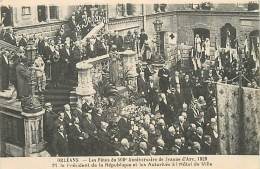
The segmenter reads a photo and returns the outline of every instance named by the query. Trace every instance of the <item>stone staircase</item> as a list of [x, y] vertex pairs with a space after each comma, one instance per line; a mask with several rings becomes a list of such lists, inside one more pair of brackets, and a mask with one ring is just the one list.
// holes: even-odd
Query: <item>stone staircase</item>
[[0, 48], [9, 49], [7, 50], [16, 51], [19, 49], [18, 47], [8, 43], [2, 40], [0, 40]]
[[67, 86], [63, 85], [65, 86], [60, 86], [56, 88], [55, 88], [52, 86], [47, 87], [46, 90], [43, 95], [44, 95], [44, 99], [45, 103], [48, 102], [52, 103], [53, 107], [53, 109], [56, 113], [58, 111], [63, 110], [63, 106], [70, 103], [70, 93], [72, 89], [72, 87], [71, 86]]
[[[48, 88], [47, 86], [45, 93], [44, 91], [44, 99], [45, 103], [47, 102], [51, 102], [53, 106], [53, 110], [56, 111], [58, 111], [63, 110], [63, 106], [66, 104], [70, 104], [72, 109], [75, 108], [77, 100], [77, 96], [75, 92], [75, 86], [68, 84], [70, 85], [65, 85], [65, 84], [63, 85], [58, 86], [60, 87], [55, 88], [51, 85], [50, 84]], [[82, 39], [82, 43], [83, 43], [87, 40], [85, 39], [92, 36], [92, 35], [96, 35], [100, 30], [104, 28], [104, 24], [102, 23], [95, 27]], [[68, 80], [70, 79], [65, 79]]]

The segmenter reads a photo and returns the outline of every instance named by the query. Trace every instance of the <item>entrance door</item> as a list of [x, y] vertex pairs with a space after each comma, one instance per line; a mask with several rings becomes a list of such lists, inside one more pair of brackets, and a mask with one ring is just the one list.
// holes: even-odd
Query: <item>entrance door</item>
[[205, 41], [206, 38], [209, 38], [210, 40], [210, 31], [208, 29], [202, 28], [195, 28], [194, 31], [194, 44], [195, 42], [195, 36], [198, 34], [202, 41]]
[[38, 20], [40, 22], [46, 22], [47, 17], [46, 10], [46, 6], [40, 5], [41, 6], [37, 6]]
[[13, 25], [12, 21], [13, 23], [12, 18], [12, 8], [10, 7], [2, 6], [1, 9], [1, 22], [2, 22], [4, 26], [11, 26]]

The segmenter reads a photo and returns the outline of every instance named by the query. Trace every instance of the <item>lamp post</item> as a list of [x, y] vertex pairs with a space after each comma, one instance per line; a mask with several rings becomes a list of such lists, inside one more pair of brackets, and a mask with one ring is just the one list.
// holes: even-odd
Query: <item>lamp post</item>
[[161, 58], [160, 45], [160, 30], [161, 32], [163, 22], [157, 17], [159, 16], [157, 16], [155, 21], [153, 22], [155, 31], [156, 33], [156, 52], [154, 56], [154, 60], [153, 61], [157, 63], [160, 63], [161, 62]]
[[36, 113], [42, 110], [42, 108], [39, 99], [35, 94], [36, 89], [36, 82], [35, 71], [33, 68], [33, 64], [36, 57], [36, 48], [32, 39], [29, 39], [28, 44], [26, 48], [26, 53], [25, 53], [28, 59], [28, 68], [30, 72], [30, 77], [28, 86], [29, 86], [30, 93], [28, 97], [23, 98], [21, 104], [23, 112], [28, 113]]
[[36, 56], [36, 46], [35, 48], [33, 39], [29, 39], [25, 54], [28, 59], [28, 67], [30, 75], [28, 84], [29, 90], [30, 92], [28, 97], [26, 97], [22, 98], [21, 103], [22, 112], [21, 115], [23, 116], [25, 133], [24, 134], [25, 141], [24, 152], [24, 156], [49, 156], [48, 152], [45, 150], [46, 144], [44, 137], [43, 130], [43, 116], [45, 112], [42, 108], [41, 104], [38, 97], [35, 94], [36, 88], [35, 90], [36, 85], [35, 68], [34, 70], [33, 66]]

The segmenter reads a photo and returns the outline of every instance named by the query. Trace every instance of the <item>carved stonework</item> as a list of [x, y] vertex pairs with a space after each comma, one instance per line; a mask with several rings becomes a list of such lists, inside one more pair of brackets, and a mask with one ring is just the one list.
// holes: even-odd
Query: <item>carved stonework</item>
[[137, 55], [134, 51], [130, 50], [127, 50], [121, 53], [122, 57], [123, 69], [124, 72], [127, 72], [127, 83], [136, 87], [136, 79], [137, 75], [136, 68], [136, 55]]
[[92, 73], [91, 68], [92, 70], [93, 65], [89, 64], [85, 61], [77, 63], [76, 67], [78, 71], [78, 86], [76, 88], [76, 94], [81, 96], [85, 96], [94, 95], [96, 92], [93, 87], [92, 78]]
[[45, 148], [45, 144], [46, 144], [43, 137], [43, 116], [44, 112], [43, 110], [36, 113], [32, 114], [22, 112], [22, 114], [24, 117], [24, 127], [25, 131], [24, 135], [25, 139], [25, 144], [24, 155], [26, 156], [30, 156], [33, 154], [35, 154], [43, 152]]

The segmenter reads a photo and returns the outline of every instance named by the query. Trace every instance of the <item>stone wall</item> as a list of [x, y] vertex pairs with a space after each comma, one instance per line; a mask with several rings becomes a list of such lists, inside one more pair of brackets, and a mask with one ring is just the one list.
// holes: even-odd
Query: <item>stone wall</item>
[[28, 35], [32, 35], [35, 34], [37, 36], [42, 35], [44, 37], [54, 37], [58, 30], [62, 24], [65, 24], [65, 30], [68, 30], [69, 28], [67, 24], [68, 23], [64, 21], [60, 21], [58, 22], [43, 24], [29, 26], [19, 27], [14, 28], [14, 33], [15, 31], [18, 36], [18, 40], [20, 38], [22, 34]]
[[210, 12], [212, 11], [207, 12], [203, 11], [199, 12], [189, 11], [185, 11], [176, 13], [177, 17], [178, 33], [178, 43], [184, 43], [188, 45], [193, 45], [194, 41], [194, 34], [193, 29], [198, 28], [202, 28], [209, 29], [210, 35], [211, 46], [214, 46], [215, 42], [215, 37], [218, 37], [218, 44], [220, 44], [220, 30], [226, 23], [230, 23], [234, 27], [236, 28], [236, 37], [240, 40], [240, 44], [244, 43], [245, 35], [250, 33], [250, 32], [255, 30], [259, 30], [259, 17], [257, 13], [243, 12]]

